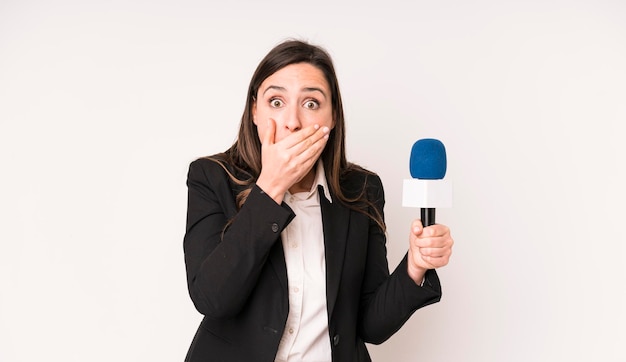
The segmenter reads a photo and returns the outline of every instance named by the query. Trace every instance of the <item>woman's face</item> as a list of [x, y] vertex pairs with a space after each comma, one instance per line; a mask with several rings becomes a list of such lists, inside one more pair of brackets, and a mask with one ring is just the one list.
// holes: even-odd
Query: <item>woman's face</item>
[[288, 135], [309, 126], [316, 124], [321, 127], [326, 126], [332, 129], [334, 125], [330, 88], [322, 71], [309, 63], [299, 63], [286, 66], [265, 79], [259, 88], [256, 99], [252, 107], [253, 120], [257, 128], [259, 137], [262, 141], [270, 118], [276, 122], [275, 142], [279, 142]]

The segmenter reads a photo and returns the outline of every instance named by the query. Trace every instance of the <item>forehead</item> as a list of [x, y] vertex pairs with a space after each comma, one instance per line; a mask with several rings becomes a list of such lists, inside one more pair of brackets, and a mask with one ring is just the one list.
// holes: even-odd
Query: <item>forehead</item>
[[263, 81], [260, 88], [263, 90], [272, 86], [278, 86], [290, 90], [299, 90], [299, 88], [304, 88], [314, 86], [329, 90], [329, 86], [324, 74], [320, 69], [313, 65], [308, 63], [297, 63], [295, 64], [291, 64], [278, 70]]

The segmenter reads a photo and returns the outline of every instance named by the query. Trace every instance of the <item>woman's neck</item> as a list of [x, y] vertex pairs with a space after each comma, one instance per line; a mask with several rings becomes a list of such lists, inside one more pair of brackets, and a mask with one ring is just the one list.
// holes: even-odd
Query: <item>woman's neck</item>
[[293, 185], [289, 188], [289, 192], [292, 194], [299, 192], [309, 192], [313, 184], [315, 177], [315, 165], [302, 179]]

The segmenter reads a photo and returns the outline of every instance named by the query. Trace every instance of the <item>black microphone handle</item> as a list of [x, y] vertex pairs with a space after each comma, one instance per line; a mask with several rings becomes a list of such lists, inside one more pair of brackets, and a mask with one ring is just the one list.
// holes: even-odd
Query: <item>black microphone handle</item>
[[421, 221], [423, 226], [425, 227], [430, 226], [435, 224], [435, 208], [421, 208]]

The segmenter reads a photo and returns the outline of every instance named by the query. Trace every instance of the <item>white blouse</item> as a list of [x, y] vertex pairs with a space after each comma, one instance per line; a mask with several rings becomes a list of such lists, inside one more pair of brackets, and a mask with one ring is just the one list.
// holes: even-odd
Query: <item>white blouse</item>
[[310, 190], [293, 194], [286, 192], [284, 200], [292, 209], [296, 216], [282, 232], [281, 236], [287, 269], [289, 293], [289, 313], [275, 362], [331, 362], [332, 356], [328, 326], [328, 318], [326, 298], [326, 277], [324, 239], [318, 185], [323, 187], [325, 197], [332, 203], [322, 163], [318, 160], [315, 180]]

